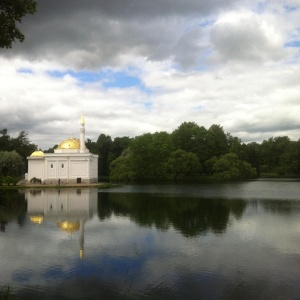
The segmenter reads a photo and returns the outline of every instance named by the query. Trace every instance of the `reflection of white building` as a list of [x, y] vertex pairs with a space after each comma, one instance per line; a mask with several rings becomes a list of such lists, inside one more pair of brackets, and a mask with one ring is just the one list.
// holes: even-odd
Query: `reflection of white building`
[[92, 218], [92, 217], [97, 211], [97, 203], [98, 189], [37, 189], [35, 190], [26, 190], [25, 195], [27, 202], [27, 215], [29, 215], [31, 221], [34, 223], [40, 224], [46, 221], [55, 222], [60, 229], [69, 233], [79, 232], [80, 250], [80, 256], [83, 257], [84, 231], [84, 225], [87, 220]]
[[98, 156], [89, 152], [85, 145], [85, 122], [83, 114], [80, 123], [81, 124], [80, 133], [80, 139], [72, 138], [66, 140], [60, 143], [53, 153], [44, 153], [41, 151], [36, 151], [32, 153], [30, 157], [27, 157], [28, 161], [28, 172], [26, 176], [27, 181], [33, 178], [41, 179], [42, 182], [47, 183], [58, 183], [58, 179], [62, 183], [79, 183], [83, 182], [87, 183], [98, 182]]

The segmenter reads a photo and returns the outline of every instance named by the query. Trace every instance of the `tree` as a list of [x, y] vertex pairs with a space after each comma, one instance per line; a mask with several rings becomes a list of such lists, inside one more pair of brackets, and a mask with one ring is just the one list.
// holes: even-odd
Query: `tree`
[[112, 140], [110, 136], [104, 134], [100, 134], [97, 141], [97, 154], [99, 155], [98, 166], [98, 172], [100, 176], [108, 176], [109, 172], [109, 166], [110, 162], [109, 160], [109, 156], [111, 149]]
[[209, 158], [210, 158], [210, 154], [207, 147], [207, 138], [208, 132], [203, 126], [199, 127], [196, 123], [192, 122], [183, 122], [177, 129], [172, 132], [172, 139], [175, 149], [181, 149], [187, 152], [191, 152], [196, 154], [201, 162], [203, 162]]
[[223, 155], [227, 153], [228, 153], [229, 148], [226, 134], [225, 134], [223, 129], [224, 128], [219, 125], [213, 124], [208, 130], [208, 134], [207, 143], [210, 155], [212, 155], [210, 157]]
[[170, 157], [166, 163], [165, 166], [167, 174], [168, 175], [169, 175], [174, 179], [182, 179], [188, 176], [194, 175], [201, 172], [202, 169], [200, 164], [199, 159], [196, 154], [179, 149], [171, 153]]
[[228, 180], [245, 179], [252, 178], [256, 176], [256, 169], [251, 166], [250, 164], [245, 161], [240, 160], [236, 154], [230, 153], [220, 157], [220, 158], [216, 160], [212, 168], [213, 172], [219, 179], [224, 180]]
[[237, 137], [233, 137], [231, 134], [227, 133], [227, 140], [229, 148], [229, 153], [235, 153], [240, 159], [245, 160], [246, 160], [247, 157], [245, 144], [242, 144], [242, 143], [241, 139]]
[[11, 138], [10, 141], [10, 150], [14, 150], [20, 154], [22, 158], [26, 161], [26, 158], [32, 154], [37, 148], [37, 146], [36, 145], [31, 143], [28, 137], [28, 133], [24, 132], [26, 131], [21, 131], [17, 137], [15, 138]]
[[45, 153], [54, 153], [54, 151], [58, 146], [58, 144], [54, 145], [53, 147], [49, 148], [48, 149], [43, 151]]
[[85, 143], [85, 144], [87, 148], [91, 153], [96, 154], [97, 152], [97, 143], [92, 141], [92, 140], [88, 138]]
[[7, 133], [7, 129], [5, 128], [0, 131], [0, 133], [2, 136], [0, 138], [0, 151], [9, 151], [10, 149], [10, 137]]
[[261, 170], [260, 150], [260, 144], [259, 144], [255, 142], [252, 142], [246, 145], [242, 145], [245, 147], [246, 158], [245, 160], [253, 166], [257, 170], [257, 174], [259, 175]]
[[263, 141], [259, 148], [260, 148], [260, 158], [262, 166], [261, 167], [263, 172], [273, 172], [277, 173], [281, 175], [291, 175], [297, 173], [298, 165], [298, 152], [297, 143], [290, 141], [289, 137], [285, 136], [281, 136], [273, 138], [273, 137]]
[[24, 173], [24, 165], [22, 157], [15, 151], [7, 152], [9, 151], [1, 151], [0, 154], [0, 176], [4, 176], [19, 177]]
[[142, 135], [135, 138], [132, 142], [130, 146], [132, 153], [132, 158], [134, 166], [138, 179], [144, 180], [147, 179], [156, 179], [164, 177], [164, 164], [167, 160], [172, 150], [172, 144], [171, 139], [169, 134], [165, 132], [157, 132], [153, 134], [147, 133]]
[[0, 48], [12, 48], [12, 42], [18, 41], [23, 42], [25, 38], [22, 32], [17, 28], [16, 23], [17, 22], [21, 23], [23, 17], [28, 14], [34, 14], [36, 11], [37, 2], [33, 0], [0, 0]]
[[132, 139], [127, 136], [123, 136], [125, 137], [116, 137], [113, 141], [111, 147], [111, 156], [114, 160], [115, 159], [121, 155], [123, 151], [129, 147]]
[[125, 155], [117, 158], [111, 162], [110, 167], [110, 179], [116, 181], [132, 181], [136, 179], [136, 173], [131, 159], [130, 156], [125, 156]]

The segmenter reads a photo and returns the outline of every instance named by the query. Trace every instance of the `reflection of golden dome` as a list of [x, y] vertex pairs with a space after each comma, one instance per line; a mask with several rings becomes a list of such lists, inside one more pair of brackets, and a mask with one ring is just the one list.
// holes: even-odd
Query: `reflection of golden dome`
[[57, 149], [80, 149], [80, 141], [78, 139], [74, 138], [69, 138], [71, 139], [68, 139], [62, 142], [58, 145]]
[[44, 157], [44, 153], [42, 151], [38, 150], [36, 151], [35, 151], [29, 156], [34, 157]]
[[71, 233], [75, 231], [78, 231], [80, 228], [80, 222], [74, 222], [62, 221], [64, 222], [59, 222], [57, 223], [60, 229], [61, 229], [67, 232]]
[[30, 218], [31, 222], [36, 224], [40, 224], [44, 221], [43, 220], [44, 217], [40, 215], [41, 216], [31, 216]]

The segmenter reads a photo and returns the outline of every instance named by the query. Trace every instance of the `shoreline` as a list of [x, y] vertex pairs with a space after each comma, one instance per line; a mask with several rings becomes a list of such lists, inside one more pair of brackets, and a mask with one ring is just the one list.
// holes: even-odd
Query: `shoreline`
[[64, 188], [110, 188], [117, 185], [114, 185], [110, 183], [101, 182], [96, 183], [73, 183], [67, 184], [65, 183], [60, 185], [56, 184], [32, 184], [32, 183], [16, 185], [0, 185], [0, 189], [19, 189], [38, 188], [42, 189], [45, 188], [57, 188], [55, 189]]

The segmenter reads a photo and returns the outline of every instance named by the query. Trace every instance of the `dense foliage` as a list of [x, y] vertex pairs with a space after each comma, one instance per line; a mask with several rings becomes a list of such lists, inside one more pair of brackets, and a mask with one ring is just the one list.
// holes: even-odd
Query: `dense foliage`
[[25, 131], [21, 131], [16, 138], [10, 137], [6, 128], [5, 129], [0, 130], [0, 181], [5, 183], [8, 179], [10, 183], [10, 177], [15, 178], [19, 178], [23, 176], [27, 171], [27, 158], [30, 154], [36, 150], [37, 146], [29, 141], [28, 135]]
[[224, 180], [232, 180], [252, 178], [262, 174], [291, 176], [300, 175], [300, 141], [291, 141], [287, 136], [271, 138], [260, 143], [254, 143], [244, 144], [240, 139], [224, 132], [223, 128], [219, 125], [213, 125], [208, 129], [193, 122], [184, 122], [170, 134], [165, 132], [147, 133], [136, 137], [130, 141], [128, 148], [124, 148], [123, 153], [114, 160], [109, 162], [110, 168], [110, 179], [115, 180], [143, 180], [196, 178], [200, 176], [212, 176], [217, 179]]
[[18, 40], [23, 43], [24, 39], [24, 34], [17, 28], [16, 23], [17, 22], [21, 23], [22, 18], [26, 15], [35, 13], [37, 4], [35, 0], [15, 0], [11, 1], [5, 0], [0, 0], [0, 48], [12, 48], [12, 42]]
[[[101, 133], [96, 142], [87, 139], [86, 146], [91, 152], [99, 155], [99, 178], [108, 177], [112, 180], [123, 181], [166, 180], [200, 179], [204, 176], [222, 180], [233, 180], [253, 178], [262, 174], [286, 176], [300, 176], [300, 141], [291, 141], [287, 136], [277, 137], [272, 137], [259, 144], [255, 142], [246, 144], [239, 139], [224, 131], [220, 125], [213, 125], [208, 129], [193, 122], [184, 122], [171, 133], [164, 132], [146, 133], [135, 138], [123, 137], [117, 137], [113, 139], [108, 135]], [[0, 132], [0, 151], [10, 152], [15, 150], [21, 157], [26, 170], [26, 157], [36, 150], [36, 146], [29, 141], [27, 135], [24, 131], [20, 132], [17, 138], [12, 138], [7, 134], [7, 130], [3, 128]], [[13, 175], [2, 165], [0, 169], [0, 175]], [[45, 151], [53, 152], [55, 146]], [[21, 170], [18, 166], [17, 170]]]

